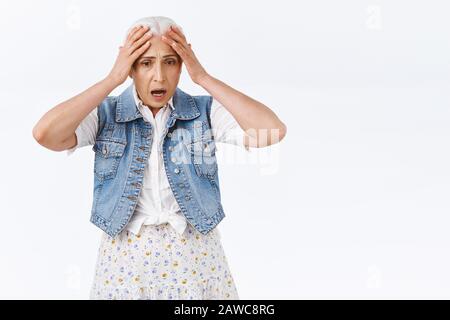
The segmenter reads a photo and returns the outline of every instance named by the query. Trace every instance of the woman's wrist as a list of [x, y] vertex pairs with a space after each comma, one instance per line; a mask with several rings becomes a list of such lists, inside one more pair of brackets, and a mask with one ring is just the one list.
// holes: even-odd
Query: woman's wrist
[[205, 72], [203, 73], [199, 76], [197, 76], [194, 80], [193, 78], [194, 83], [199, 84], [197, 85], [203, 86], [203, 83], [208, 80], [206, 79], [211, 76], [206, 72]]
[[106, 76], [102, 81], [107, 87], [111, 91], [113, 90], [121, 84], [123, 82], [120, 82], [117, 78], [110, 74]]

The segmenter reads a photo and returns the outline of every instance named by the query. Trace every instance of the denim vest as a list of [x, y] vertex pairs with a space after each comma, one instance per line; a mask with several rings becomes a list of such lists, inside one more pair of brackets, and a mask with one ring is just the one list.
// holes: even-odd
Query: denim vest
[[[145, 121], [134, 101], [131, 85], [118, 96], [108, 96], [98, 107], [98, 132], [92, 149], [95, 153], [93, 202], [90, 221], [109, 235], [115, 237], [124, 229], [133, 214], [142, 188], [144, 169], [150, 155], [153, 132], [152, 124]], [[164, 129], [164, 137], [158, 149], [162, 152], [166, 174], [173, 194], [183, 214], [189, 223], [202, 234], [206, 234], [216, 226], [224, 217], [219, 187], [218, 167], [216, 160], [216, 146], [211, 130], [210, 113], [212, 100], [212, 96], [191, 96], [177, 87], [173, 97], [173, 108]]]

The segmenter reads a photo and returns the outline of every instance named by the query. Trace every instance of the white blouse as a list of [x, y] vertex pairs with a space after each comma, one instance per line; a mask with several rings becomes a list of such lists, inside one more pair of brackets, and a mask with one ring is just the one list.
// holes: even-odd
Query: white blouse
[[[154, 117], [150, 109], [138, 97], [134, 84], [133, 91], [135, 102], [145, 121], [150, 122], [154, 129], [154, 135], [150, 155], [144, 170], [143, 184], [134, 213], [126, 227], [130, 231], [138, 235], [142, 225], [169, 223], [180, 235], [185, 231], [187, 221], [179, 207], [170, 187], [165, 171], [161, 149], [163, 140], [162, 134], [166, 123], [171, 111], [174, 107], [172, 97], [165, 106], [160, 109]], [[216, 142], [229, 143], [244, 147], [248, 151], [244, 144], [244, 132], [228, 110], [213, 98], [211, 109], [211, 129]], [[77, 137], [77, 145], [67, 151], [67, 155], [71, 155], [77, 148], [94, 144], [98, 129], [97, 107], [80, 123], [75, 132]]]

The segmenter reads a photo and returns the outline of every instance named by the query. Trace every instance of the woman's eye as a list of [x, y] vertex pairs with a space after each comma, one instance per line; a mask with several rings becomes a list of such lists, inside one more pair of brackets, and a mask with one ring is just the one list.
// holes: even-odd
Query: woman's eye
[[[150, 65], [152, 63], [149, 61], [145, 61], [140, 63], [145, 66], [146, 66], [146, 67]], [[168, 61], [169, 65], [175, 65], [176, 63], [176, 61], [174, 60], [168, 60], [167, 63]]]

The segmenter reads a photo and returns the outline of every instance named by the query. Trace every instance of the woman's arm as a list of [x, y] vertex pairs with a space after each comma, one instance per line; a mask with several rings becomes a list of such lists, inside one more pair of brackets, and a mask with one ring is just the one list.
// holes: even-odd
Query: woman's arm
[[276, 115], [273, 111], [263, 104], [247, 96], [208, 74], [198, 60], [193, 51], [185, 36], [177, 27], [173, 27], [166, 32], [162, 39], [170, 45], [180, 55], [191, 78], [195, 83], [200, 85], [207, 91], [231, 113], [238, 123], [241, 128], [246, 132], [244, 144], [248, 147], [264, 147], [279, 142], [285, 135], [287, 130], [286, 126]]
[[252, 147], [264, 147], [278, 142], [282, 140], [286, 134], [287, 128], [285, 124], [281, 121], [273, 111], [263, 104], [255, 100], [236, 90], [219, 80], [206, 73], [201, 77], [196, 79], [196, 83], [200, 85], [226, 108], [233, 116], [239, 124], [242, 129], [246, 132], [245, 145]]
[[107, 97], [113, 90], [127, 79], [134, 61], [149, 48], [149, 40], [152, 36], [151, 32], [147, 32], [148, 26], [135, 26], [129, 33], [123, 46], [119, 46], [119, 52], [114, 65], [108, 76], [81, 93], [59, 104], [45, 113], [34, 127], [32, 132], [34, 137], [38, 143], [47, 148], [56, 151], [62, 151], [70, 148], [77, 144], [75, 131], [83, 119]]
[[115, 82], [109, 77], [107, 77], [81, 93], [59, 104], [45, 113], [33, 129], [33, 136], [39, 144], [53, 151], [60, 151], [68, 149], [77, 143], [75, 134], [75, 130], [84, 118], [96, 107], [101, 103], [116, 86]]

